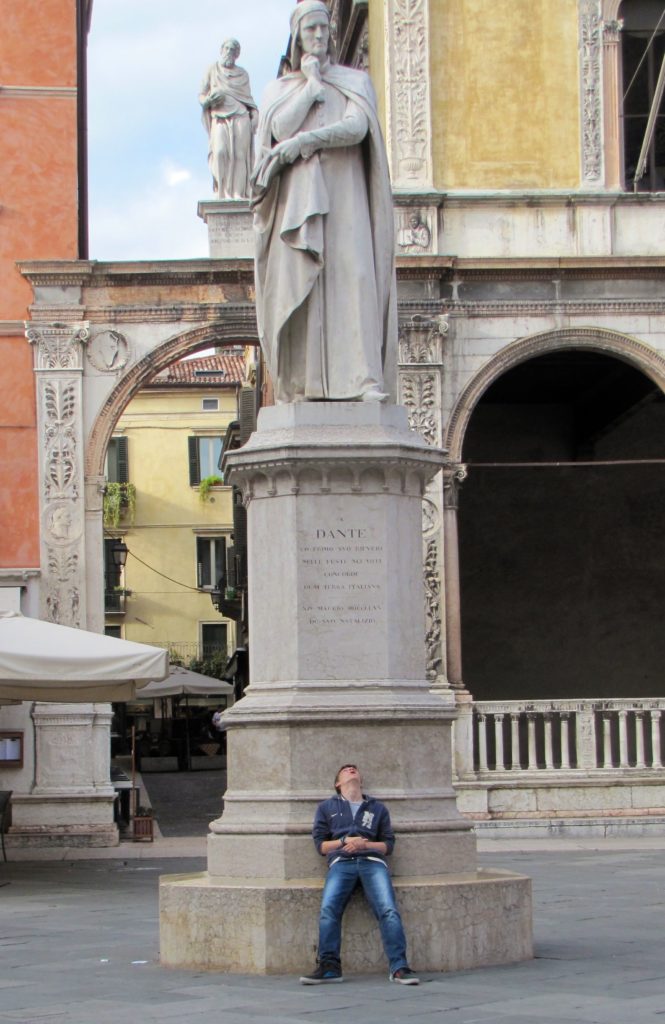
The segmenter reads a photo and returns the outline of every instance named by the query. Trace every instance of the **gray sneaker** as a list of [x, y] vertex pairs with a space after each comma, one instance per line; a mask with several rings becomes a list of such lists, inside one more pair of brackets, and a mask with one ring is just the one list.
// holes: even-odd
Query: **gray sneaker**
[[420, 980], [416, 974], [408, 967], [404, 967], [398, 969], [390, 974], [389, 980], [403, 985], [419, 985]]
[[314, 985], [334, 983], [341, 983], [343, 980], [341, 966], [333, 961], [323, 961], [317, 965], [314, 972], [308, 976], [301, 976], [299, 980], [302, 985]]

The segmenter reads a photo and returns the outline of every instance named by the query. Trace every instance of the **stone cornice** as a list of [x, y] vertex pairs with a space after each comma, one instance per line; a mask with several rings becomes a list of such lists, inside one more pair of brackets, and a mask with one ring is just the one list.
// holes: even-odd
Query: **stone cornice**
[[5, 585], [13, 583], [18, 584], [25, 583], [31, 578], [37, 577], [41, 575], [41, 570], [38, 568], [20, 568], [0, 568], [0, 585]]
[[0, 85], [0, 99], [4, 98], [17, 99], [53, 98], [60, 99], [75, 99], [77, 95], [77, 90], [75, 86], [36, 86]]
[[24, 320], [0, 320], [0, 337], [24, 337]]
[[70, 308], [67, 316], [63, 316], [62, 307], [56, 306], [35, 305], [30, 308], [31, 317], [34, 322], [71, 319], [80, 319], [85, 313], [85, 319], [92, 323], [142, 323], [148, 321], [153, 324], [178, 322], [211, 323], [230, 316], [254, 325], [256, 321], [255, 307], [253, 302], [248, 301], [244, 303], [200, 303], [188, 302], [169, 305], [154, 305], [137, 303], [130, 306], [116, 305], [87, 305], [77, 307], [76, 316]]
[[66, 260], [20, 261], [16, 264], [21, 272], [34, 286], [65, 286], [106, 287], [153, 284], [202, 284], [230, 280], [238, 281], [253, 280], [253, 259], [223, 260], [203, 258], [195, 260], [163, 261], [109, 262]]

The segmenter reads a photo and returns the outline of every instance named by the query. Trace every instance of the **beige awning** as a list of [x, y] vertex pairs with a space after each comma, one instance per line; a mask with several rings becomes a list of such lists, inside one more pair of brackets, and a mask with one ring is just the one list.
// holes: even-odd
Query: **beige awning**
[[0, 612], [0, 701], [11, 700], [65, 702], [89, 702], [126, 701], [134, 698], [137, 687], [149, 681], [164, 679], [168, 674], [168, 652], [163, 649], [27, 617], [15, 612]]
[[224, 695], [233, 694], [234, 690], [232, 685], [215, 677], [211, 677], [177, 665], [171, 665], [168, 677], [160, 681], [153, 681], [144, 686], [137, 688], [136, 699], [155, 698], [183, 695]]

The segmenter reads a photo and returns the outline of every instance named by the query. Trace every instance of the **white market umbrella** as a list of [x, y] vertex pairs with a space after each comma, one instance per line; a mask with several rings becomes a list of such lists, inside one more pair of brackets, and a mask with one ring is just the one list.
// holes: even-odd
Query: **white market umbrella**
[[231, 684], [215, 677], [211, 677], [177, 665], [170, 665], [168, 677], [153, 681], [137, 689], [136, 699], [159, 698], [172, 696], [232, 694], [235, 690]]
[[177, 665], [171, 665], [167, 679], [151, 682], [137, 690], [137, 699], [153, 698], [165, 698], [171, 696], [184, 696], [186, 713], [186, 744], [187, 764], [191, 769], [190, 727], [188, 697], [192, 695], [231, 694], [235, 691], [232, 685], [215, 677], [211, 677]]
[[67, 702], [95, 702], [126, 701], [134, 698], [137, 687], [148, 681], [164, 679], [168, 672], [168, 652], [163, 649], [27, 617], [15, 612], [0, 612], [0, 700]]

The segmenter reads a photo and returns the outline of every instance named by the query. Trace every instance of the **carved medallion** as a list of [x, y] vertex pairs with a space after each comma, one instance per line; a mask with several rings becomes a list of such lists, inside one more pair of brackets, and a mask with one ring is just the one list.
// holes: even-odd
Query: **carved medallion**
[[130, 352], [128, 342], [125, 336], [116, 330], [108, 329], [94, 335], [87, 346], [87, 357], [94, 368], [103, 373], [114, 373], [124, 368], [128, 364]]

